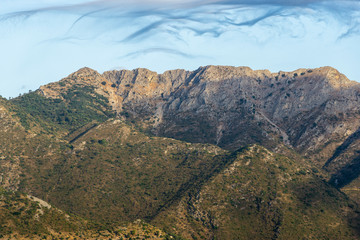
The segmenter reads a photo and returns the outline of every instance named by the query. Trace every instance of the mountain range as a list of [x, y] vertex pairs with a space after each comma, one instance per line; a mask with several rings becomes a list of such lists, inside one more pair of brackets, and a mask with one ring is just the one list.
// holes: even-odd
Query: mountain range
[[[59, 81], [42, 86], [37, 90], [9, 100], [0, 98], [0, 182], [1, 186], [0, 213], [3, 217], [0, 230], [1, 236], [11, 238], [89, 238], [118, 239], [124, 238], [179, 239], [360, 239], [359, 197], [360, 181], [360, 83], [349, 80], [335, 69], [328, 67], [273, 73], [267, 70], [253, 70], [247, 67], [205, 66], [194, 71], [172, 70], [161, 74], [145, 69], [110, 71], [101, 74], [89, 68], [83, 68]], [[57, 210], [52, 213], [43, 210], [40, 200]], [[24, 226], [29, 226], [31, 232], [25, 234]]]

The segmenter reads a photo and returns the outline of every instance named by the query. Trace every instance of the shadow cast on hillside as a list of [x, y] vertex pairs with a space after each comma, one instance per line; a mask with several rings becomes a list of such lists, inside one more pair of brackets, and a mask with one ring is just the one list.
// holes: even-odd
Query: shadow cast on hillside
[[[316, 184], [313, 182], [306, 183], [298, 185], [295, 194], [300, 201], [303, 205], [298, 207], [304, 212], [308, 212], [312, 213], [315, 211], [321, 211], [321, 214], [327, 214], [327, 212], [331, 212], [337, 215], [345, 220], [347, 226], [353, 229], [353, 233], [356, 235], [356, 239], [360, 237], [360, 208], [357, 203], [353, 201], [344, 193], [337, 188], [334, 187], [329, 183], [323, 180], [320, 181]], [[345, 214], [344, 209], [348, 209]]]
[[337, 148], [332, 156], [328, 159], [324, 165], [325, 168], [335, 159], [343, 152], [356, 140], [360, 138], [360, 128], [351, 135], [338, 147]]
[[347, 185], [360, 176], [360, 156], [359, 156], [355, 158], [349, 163], [332, 175], [331, 179], [329, 181], [330, 184], [337, 188], [341, 188]]

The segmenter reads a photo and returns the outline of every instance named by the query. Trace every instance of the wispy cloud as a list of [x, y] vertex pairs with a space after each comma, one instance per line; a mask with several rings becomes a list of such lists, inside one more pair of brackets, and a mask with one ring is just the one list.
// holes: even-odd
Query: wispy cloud
[[[305, 52], [309, 49], [316, 53], [318, 65], [329, 65], [328, 59], [335, 61], [337, 57], [329, 56], [328, 48], [343, 54], [354, 54], [350, 57], [346, 56], [342, 59], [343, 65], [352, 66], [359, 47], [355, 43], [360, 37], [360, 0], [354, 0], [50, 0], [1, 0], [0, 11], [0, 50], [5, 57], [0, 58], [0, 64], [5, 69], [12, 69], [7, 65], [9, 56], [13, 59], [13, 65], [27, 64], [25, 59], [31, 59], [31, 63], [36, 63], [35, 58], [43, 65], [58, 61], [63, 65], [86, 65], [94, 55], [109, 59], [116, 59], [111, 64], [122, 59], [121, 65], [132, 66], [150, 66], [166, 68], [170, 62], [177, 67], [205, 64], [226, 64], [239, 63], [247, 65], [253, 63], [267, 67], [276, 62], [282, 64], [292, 62], [295, 53], [298, 67], [316, 58]], [[161, 62], [154, 63], [151, 57], [169, 55]], [[104, 60], [99, 58], [94, 65], [105, 68]], [[9, 77], [14, 71], [9, 71]], [[349, 59], [347, 63], [344, 59]]]
[[157, 47], [159, 48], [149, 48], [142, 50], [137, 50], [139, 51], [132, 52], [121, 57], [122, 58], [132, 58], [137, 57], [143, 55], [154, 53], [164, 53], [168, 54], [175, 55], [187, 58], [193, 58], [197, 56], [185, 53], [181, 51], [168, 48], [163, 48]]
[[[123, 28], [131, 25], [132, 31], [126, 32], [125, 36], [114, 36], [114, 41], [123, 42], [139, 41], [155, 35], [164, 33], [169, 36], [173, 35], [179, 38], [181, 31], [189, 31], [197, 35], [209, 34], [209, 36], [217, 37], [226, 32], [236, 27], [240, 30], [244, 27], [250, 27], [264, 23], [269, 27], [274, 27], [275, 31], [280, 30], [272, 24], [267, 24], [275, 18], [282, 18], [284, 22], [276, 24], [286, 24], [287, 20], [297, 18], [301, 15], [311, 18], [315, 21], [333, 18], [344, 26], [344, 31], [337, 36], [343, 38], [350, 35], [359, 33], [358, 27], [360, 19], [360, 1], [346, 1], [286, 0], [240, 0], [236, 1], [226, 0], [210, 0], [198, 1], [194, 0], [182, 1], [151, 0], [123, 1], [102, 0], [94, 1], [86, 1], [76, 4], [64, 0], [62, 4], [27, 10], [20, 10], [0, 15], [0, 21], [22, 20], [26, 21], [33, 16], [51, 12], [58, 15], [78, 16], [69, 27], [66, 38], [73, 36], [78, 38], [84, 32], [94, 31], [98, 34], [106, 34], [110, 31]], [[81, 29], [77, 27], [86, 22], [95, 22], [94, 26]], [[99, 31], [100, 27], [104, 31]]]

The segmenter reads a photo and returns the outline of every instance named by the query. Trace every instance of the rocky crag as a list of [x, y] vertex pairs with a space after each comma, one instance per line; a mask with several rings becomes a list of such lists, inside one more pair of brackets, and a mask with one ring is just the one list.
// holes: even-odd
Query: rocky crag
[[[226, 149], [235, 150], [242, 146], [253, 143], [260, 143], [271, 148], [281, 142], [303, 155], [318, 161], [320, 166], [339, 168], [344, 163], [351, 160], [337, 161], [343, 151], [356, 142], [358, 130], [360, 126], [360, 84], [349, 80], [335, 69], [328, 67], [313, 69], [301, 69], [291, 72], [272, 73], [267, 70], [255, 71], [247, 67], [208, 66], [192, 71], [178, 70], [166, 71], [161, 75], [146, 69], [111, 71], [101, 74], [88, 68], [82, 69], [59, 82], [41, 87], [39, 91], [46, 97], [58, 98], [67, 86], [71, 87], [75, 84], [96, 86], [96, 92], [106, 97], [114, 110], [123, 117], [134, 121], [154, 134], [188, 141], [214, 144]], [[338, 149], [334, 156], [335, 151], [339, 146], [342, 150]], [[342, 145], [347, 140], [346, 144]]]

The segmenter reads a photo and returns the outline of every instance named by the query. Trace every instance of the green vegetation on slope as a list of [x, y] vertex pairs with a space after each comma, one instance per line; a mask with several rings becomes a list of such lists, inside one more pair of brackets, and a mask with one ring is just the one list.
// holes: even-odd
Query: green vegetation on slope
[[0, 239], [47, 239], [51, 240], [58, 239], [67, 239], [71, 240], [80, 239], [134, 239], [180, 239], [173, 235], [170, 235], [158, 228], [139, 220], [119, 226], [113, 227], [108, 227], [94, 223], [72, 215], [70, 216], [41, 200], [31, 196], [27, 196], [18, 192], [10, 192], [0, 188]]
[[265, 149], [256, 145], [239, 153], [236, 160], [220, 173], [216, 175], [201, 188], [184, 197], [178, 205], [174, 205], [170, 209], [159, 214], [152, 223], [161, 225], [168, 231], [178, 233], [185, 237], [194, 239], [198, 238], [235, 239], [357, 239], [359, 234], [356, 230], [358, 226], [358, 216], [355, 204], [342, 193], [325, 182], [304, 166], [284, 156], [272, 153]]
[[[150, 137], [136, 131], [118, 120], [111, 120], [90, 130], [70, 145], [63, 145], [63, 150], [49, 157], [57, 159], [52, 168], [35, 173], [29, 175], [37, 174], [39, 176], [31, 180], [31, 188], [37, 195], [51, 202], [62, 209], [91, 219], [109, 222], [133, 221], [139, 218], [152, 218], [159, 210], [177, 200], [190, 188], [194, 185], [201, 182], [206, 176], [211, 175], [222, 165], [226, 163], [225, 151], [212, 145], [190, 144], [166, 138]], [[47, 161], [47, 159], [41, 159], [38, 161]]]
[[96, 93], [93, 87], [89, 86], [75, 86], [61, 95], [63, 99], [57, 99], [47, 98], [41, 95], [37, 92], [33, 92], [19, 97], [12, 100], [12, 102], [16, 107], [12, 108], [12, 109], [20, 119], [20, 121], [25, 128], [28, 129], [34, 124], [39, 123], [45, 130], [64, 129], [72, 131], [93, 121], [103, 122], [109, 118], [115, 116], [108, 103], [107, 99], [101, 95]]
[[41, 237], [63, 232], [70, 233], [81, 233], [81, 231], [85, 231], [91, 226], [81, 219], [66, 215], [61, 211], [45, 204], [40, 203], [32, 197], [26, 197], [25, 195], [11, 192], [0, 189], [0, 238], [7, 236], [12, 236], [16, 239], [16, 236], [36, 236]]

